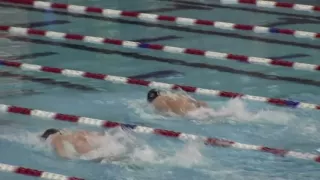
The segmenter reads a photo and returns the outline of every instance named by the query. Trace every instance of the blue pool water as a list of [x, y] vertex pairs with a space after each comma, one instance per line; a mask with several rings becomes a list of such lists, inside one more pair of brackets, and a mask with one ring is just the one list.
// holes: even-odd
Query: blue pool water
[[[46, 73], [36, 73], [1, 67], [1, 76], [0, 103], [89, 117], [180, 131], [187, 133], [230, 139], [242, 143], [261, 145], [314, 153], [320, 146], [319, 118], [320, 114], [315, 110], [283, 108], [252, 101], [232, 100], [216, 97], [191, 95], [207, 102], [218, 111], [226, 109], [234, 113], [233, 117], [203, 118], [190, 119], [174, 117], [165, 117], [154, 113], [145, 100], [148, 88], [136, 86], [113, 84], [97, 80], [70, 78]], [[44, 144], [36, 138], [45, 129], [50, 127], [102, 131], [97, 128], [24, 116], [1, 113], [0, 118], [0, 162], [15, 165], [38, 169], [61, 174], [95, 180], [106, 179], [110, 180], [185, 179], [206, 179], [245, 180], [284, 179], [297, 180], [306, 179], [315, 180], [320, 178], [320, 165], [314, 162], [289, 158], [283, 158], [264, 153], [204, 146], [194, 142], [184, 143], [177, 140], [153, 135], [142, 135], [118, 131], [110, 132], [112, 143], [106, 141], [106, 152], [115, 153], [130, 150], [129, 157], [122, 161], [98, 163], [76, 160], [67, 161], [59, 158]], [[145, 50], [133, 50], [107, 45], [102, 46], [75, 42], [58, 42], [43, 38], [21, 38], [1, 36], [0, 43], [0, 56], [6, 58], [16, 58], [20, 61], [35, 64], [122, 76], [133, 76], [160, 71], [174, 71], [175, 73], [147, 79], [162, 82], [184, 84], [198, 87], [238, 92], [253, 95], [284, 98], [313, 103], [320, 103], [319, 90], [320, 83], [318, 73], [294, 70], [286, 68], [241, 64], [234, 62], [217, 60], [188, 55], [177, 55]], [[1, 24], [26, 27], [127, 40], [141, 40], [146, 42], [262, 57], [283, 57], [290, 61], [319, 64], [319, 54], [320, 44], [318, 40], [306, 40], [280, 35], [259, 35], [249, 32], [225, 31], [204, 27], [179, 27], [169, 23], [154, 24], [141, 22], [134, 19], [117, 19], [96, 18], [89, 16], [73, 16], [60, 13], [48, 12], [0, 5]], [[271, 26], [316, 32], [320, 32], [320, 14], [302, 13], [287, 10], [259, 9], [242, 6], [223, 6], [207, 0], [197, 1], [144, 0], [130, 1], [120, 0], [100, 1], [96, 0], [86, 1], [72, 0], [67, 2], [60, 0], [55, 2], [124, 10], [142, 11], [152, 13], [266, 26]], [[34, 178], [8, 173], [0, 173], [1, 179], [32, 179]], [[320, 5], [317, 1], [293, 1], [297, 3]], [[199, 63], [210, 64], [200, 67]]]

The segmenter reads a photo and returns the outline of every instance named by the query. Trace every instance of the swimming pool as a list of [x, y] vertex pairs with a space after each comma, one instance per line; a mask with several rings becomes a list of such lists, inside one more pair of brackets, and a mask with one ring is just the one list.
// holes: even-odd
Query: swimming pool
[[[261, 145], [317, 154], [316, 149], [320, 147], [318, 140], [320, 136], [318, 119], [320, 115], [317, 110], [280, 107], [260, 102], [191, 94], [196, 98], [207, 101], [217, 111], [228, 110], [234, 112], [234, 117], [203, 118], [199, 112], [198, 118], [165, 117], [155, 114], [145, 101], [148, 88], [140, 86], [116, 84], [92, 79], [67, 77], [59, 74], [27, 71], [1, 66], [1, 104], [12, 105], [41, 110], [82, 116], [206, 136], [229, 139], [240, 143]], [[5, 113], [0, 113], [1, 163], [27, 167], [87, 179], [257, 179], [319, 179], [319, 165], [315, 162], [287, 157], [283, 158], [269, 153], [237, 149], [206, 146], [198, 142], [184, 142], [174, 139], [157, 136], [125, 132], [116, 128], [112, 133], [114, 138], [106, 151], [117, 152], [130, 149], [129, 158], [123, 161], [99, 163], [76, 160], [61, 160], [44, 144], [36, 138], [43, 130], [51, 127], [102, 131], [102, 128], [71, 123], [45, 120], [41, 118]], [[317, 89], [320, 85], [317, 72], [296, 70], [284, 67], [265, 66], [212, 59], [198, 56], [177, 54], [141, 49], [130, 49], [108, 44], [100, 45], [76, 41], [53, 40], [49, 38], [36, 36], [13, 36], [3, 31], [0, 38], [1, 57], [5, 60], [119, 76], [124, 77], [143, 77], [152, 81], [186, 85], [203, 88], [229, 91], [259, 96], [288, 99], [317, 104], [320, 100]], [[29, 28], [158, 44], [269, 58], [276, 58], [311, 64], [318, 64], [319, 39], [312, 40], [277, 34], [270, 35], [241, 31], [231, 31], [199, 26], [182, 26], [167, 22], [152, 23], [130, 18], [103, 18], [93, 15], [73, 15], [64, 11], [54, 12], [34, 9], [29, 7], [16, 7], [0, 4], [1, 25]], [[59, 1], [55, 2], [122, 10], [126, 10], [191, 18], [213, 20], [243, 24], [257, 25], [315, 32], [320, 32], [319, 21], [319, 13], [308, 13], [293, 11], [289, 9], [258, 9], [252, 6], [238, 5], [229, 6], [209, 1], [156, 0], [122, 1]], [[8, 173], [0, 173], [2, 179], [34, 179], [31, 177]], [[317, 5], [316, 1], [308, 0], [294, 3]]]

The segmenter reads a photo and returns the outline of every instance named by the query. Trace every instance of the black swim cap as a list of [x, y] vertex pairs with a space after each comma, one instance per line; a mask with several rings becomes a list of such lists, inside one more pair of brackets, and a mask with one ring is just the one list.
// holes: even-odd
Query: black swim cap
[[160, 95], [160, 91], [155, 89], [152, 89], [148, 92], [147, 97], [148, 102], [150, 102], [150, 103]]
[[61, 132], [57, 129], [51, 128], [52, 129], [47, 129], [41, 136], [41, 138], [47, 139], [49, 136], [58, 132]]

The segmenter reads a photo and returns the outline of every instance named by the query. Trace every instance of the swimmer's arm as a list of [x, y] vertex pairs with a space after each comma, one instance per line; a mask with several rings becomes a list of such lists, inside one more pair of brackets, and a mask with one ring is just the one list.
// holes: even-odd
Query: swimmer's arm
[[57, 154], [63, 158], [67, 158], [67, 159], [69, 158], [66, 153], [64, 147], [63, 142], [62, 144], [63, 139], [62, 138], [58, 138], [53, 142], [54, 146], [55, 149]]

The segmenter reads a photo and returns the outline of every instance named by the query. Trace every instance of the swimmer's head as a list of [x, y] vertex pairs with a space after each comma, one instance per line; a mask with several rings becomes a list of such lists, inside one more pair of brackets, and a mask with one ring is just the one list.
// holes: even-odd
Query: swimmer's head
[[147, 99], [149, 103], [150, 103], [159, 96], [160, 96], [160, 90], [155, 89], [151, 89], [148, 93], [147, 95]]
[[52, 129], [48, 129], [41, 135], [41, 139], [42, 138], [46, 140], [50, 135], [60, 132], [58, 129], [50, 128]]

